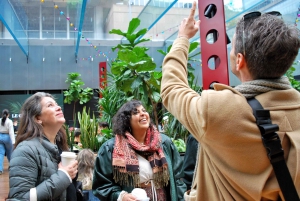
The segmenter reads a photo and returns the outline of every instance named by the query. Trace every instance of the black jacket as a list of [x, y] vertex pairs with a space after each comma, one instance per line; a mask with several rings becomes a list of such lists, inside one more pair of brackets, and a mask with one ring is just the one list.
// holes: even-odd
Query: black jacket
[[196, 162], [196, 158], [198, 149], [198, 141], [191, 135], [189, 135], [187, 139], [186, 150], [185, 157], [184, 155], [183, 169], [184, 175], [183, 180], [187, 187], [187, 190], [191, 189], [191, 187], [193, 179], [194, 171]]

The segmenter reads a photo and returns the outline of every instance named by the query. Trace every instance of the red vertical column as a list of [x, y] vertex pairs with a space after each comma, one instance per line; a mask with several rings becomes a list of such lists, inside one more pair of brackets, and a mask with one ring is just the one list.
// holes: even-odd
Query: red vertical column
[[201, 20], [200, 27], [200, 36], [201, 48], [202, 64], [203, 86], [204, 89], [208, 89], [212, 83], [218, 83], [229, 84], [229, 80], [227, 56], [227, 40], [225, 24], [225, 20], [224, 7], [223, 0], [198, 0], [198, 4], [199, 18]]
[[[103, 89], [107, 86], [107, 69], [106, 64], [107, 66], [106, 62], [99, 62], [99, 86], [102, 90]], [[99, 97], [102, 98], [102, 94], [100, 92]]]

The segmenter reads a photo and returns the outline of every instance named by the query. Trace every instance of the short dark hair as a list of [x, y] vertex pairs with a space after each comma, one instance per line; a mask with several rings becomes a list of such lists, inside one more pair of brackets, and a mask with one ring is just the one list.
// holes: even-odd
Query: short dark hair
[[77, 137], [81, 135], [81, 131], [80, 128], [76, 128], [74, 132], [74, 136]]
[[109, 124], [106, 122], [99, 122], [98, 126], [99, 124], [99, 127], [105, 128], [109, 128]]
[[[244, 56], [250, 72], [254, 80], [255, 79], [267, 79], [278, 78], [284, 75], [291, 66], [297, 55], [300, 47], [299, 30], [293, 25], [288, 25], [280, 17], [267, 14], [262, 14], [261, 16], [254, 19], [249, 19], [245, 22], [242, 18], [237, 24], [235, 35], [235, 50], [234, 48], [235, 55], [241, 52]], [[245, 47], [243, 47], [243, 39], [244, 43]], [[243, 54], [245, 49], [245, 55]]]

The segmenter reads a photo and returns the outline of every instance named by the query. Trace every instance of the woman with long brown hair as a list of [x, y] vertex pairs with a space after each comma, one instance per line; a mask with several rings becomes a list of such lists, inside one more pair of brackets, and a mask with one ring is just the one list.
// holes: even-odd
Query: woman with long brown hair
[[60, 153], [69, 150], [67, 143], [66, 135], [64, 127], [65, 119], [61, 108], [56, 102], [53, 96], [47, 93], [42, 92], [38, 92], [27, 99], [22, 107], [21, 112], [20, 124], [14, 150], [11, 159], [10, 164], [9, 181], [10, 187], [9, 198], [14, 198], [24, 200], [66, 200], [67, 196], [67, 190], [71, 186], [72, 179], [76, 177], [77, 169], [77, 162], [76, 160], [67, 166], [62, 166], [61, 162]]

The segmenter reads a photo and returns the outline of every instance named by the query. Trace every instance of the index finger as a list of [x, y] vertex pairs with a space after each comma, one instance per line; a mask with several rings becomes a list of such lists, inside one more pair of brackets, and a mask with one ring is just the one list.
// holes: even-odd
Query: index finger
[[193, 2], [193, 3], [189, 17], [190, 18], [194, 19], [195, 12], [196, 8], [196, 1]]

